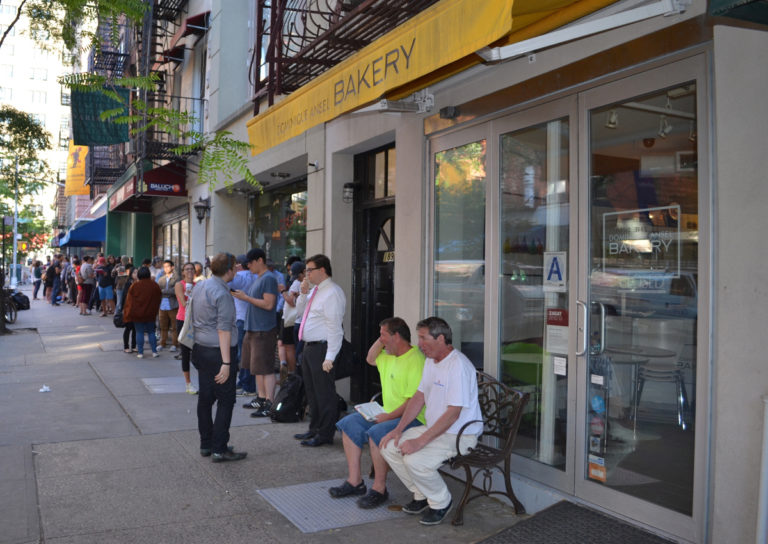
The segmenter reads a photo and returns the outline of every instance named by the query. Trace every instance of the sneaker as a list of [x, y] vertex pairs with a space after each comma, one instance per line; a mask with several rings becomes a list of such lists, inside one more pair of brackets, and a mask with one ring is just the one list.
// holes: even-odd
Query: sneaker
[[251, 409], [258, 410], [261, 406], [262, 402], [266, 401], [266, 399], [257, 396], [256, 398], [248, 402], [243, 404], [243, 408], [247, 409]]
[[426, 499], [421, 500], [413, 500], [401, 508], [402, 512], [413, 515], [421, 513], [429, 507]]
[[439, 524], [444, 520], [452, 506], [452, 500], [447, 507], [437, 510], [431, 508], [428, 508], [426, 512], [420, 520], [420, 523], [424, 525], [435, 525]]
[[153, 358], [156, 358], [160, 357], [160, 354], [157, 352], [153, 352], [152, 355]]
[[212, 462], [217, 463], [231, 461], [238, 461], [243, 459], [247, 456], [247, 452], [238, 452], [228, 450], [224, 453], [212, 453]]
[[197, 395], [198, 393], [197, 389], [190, 383], [186, 383], [186, 393], [190, 394], [191, 395]]
[[144, 357], [142, 353], [138, 353], [137, 356], [137, 358], [142, 359]]
[[264, 417], [269, 417], [272, 406], [272, 402], [268, 400], [264, 400], [258, 409], [252, 413], [251, 412], [251, 417], [257, 418]]
[[345, 480], [342, 485], [335, 487], [331, 487], [329, 490], [329, 494], [334, 498], [340, 498], [352, 495], [365, 495], [367, 490], [365, 482], [362, 482], [356, 486], [354, 486]]
[[163, 346], [159, 345], [158, 345], [156, 349], [157, 349], [158, 352], [163, 350]]
[[170, 352], [176, 352], [177, 350], [176, 346], [174, 345], [172, 345], [169, 349]]
[[373, 489], [371, 489], [368, 494], [360, 498], [357, 502], [358, 507], [362, 509], [373, 509], [385, 503], [389, 497], [388, 491], [385, 489], [384, 493], [381, 493]]

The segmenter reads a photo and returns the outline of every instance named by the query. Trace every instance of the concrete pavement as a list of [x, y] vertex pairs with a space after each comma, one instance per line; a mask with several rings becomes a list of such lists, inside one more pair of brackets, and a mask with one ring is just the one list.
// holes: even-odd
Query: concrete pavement
[[[429, 538], [451, 543], [475, 542], [519, 521], [509, 506], [491, 499], [477, 499], [466, 508], [464, 527], [454, 528], [447, 521], [436, 527], [423, 527], [413, 517], [304, 534], [260, 496], [257, 490], [346, 477], [346, 464], [340, 439], [332, 446], [313, 449], [300, 447], [291, 435], [306, 430], [306, 423], [280, 424], [249, 418], [250, 412], [236, 405], [232, 426], [232, 444], [250, 454], [243, 462], [215, 464], [199, 456], [195, 397], [184, 393], [179, 361], [163, 350], [159, 359], [139, 359], [122, 351], [122, 330], [114, 328], [110, 317], [82, 316], [71, 306], [51, 307], [43, 301], [32, 301], [32, 309], [20, 312], [12, 334], [0, 338], [0, 543], [209, 542], [387, 542]], [[460, 483], [450, 482], [455, 502], [460, 496]], [[402, 485], [390, 474], [389, 487]], [[322, 508], [334, 508], [331, 498]], [[52, 391], [38, 392], [44, 384]], [[371, 462], [364, 458], [365, 471]]]

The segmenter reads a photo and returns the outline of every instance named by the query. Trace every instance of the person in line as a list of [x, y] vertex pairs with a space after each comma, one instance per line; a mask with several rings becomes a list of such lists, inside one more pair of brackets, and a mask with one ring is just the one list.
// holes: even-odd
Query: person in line
[[115, 311], [120, 311], [124, 299], [123, 292], [126, 288], [125, 285], [130, 277], [129, 269], [133, 269], [130, 257], [126, 255], [123, 255], [118, 265], [113, 268], [112, 274], [114, 281], [116, 308], [115, 306]]
[[[243, 364], [242, 353], [242, 349], [245, 332], [245, 320], [249, 303], [236, 297], [234, 301], [236, 310], [236, 323], [238, 330], [238, 349], [237, 356], [240, 363], [240, 367], [236, 383], [236, 395], [243, 396], [253, 397], [257, 396], [255, 376], [250, 373], [249, 365]], [[228, 284], [230, 290], [246, 291], [250, 287], [256, 276], [248, 270], [247, 263], [247, 257], [244, 253], [237, 257], [236, 272], [235, 276]], [[250, 400], [244, 407], [250, 404]]]
[[281, 336], [283, 347], [285, 351], [286, 369], [290, 374], [296, 371], [296, 345], [294, 327], [298, 315], [298, 311], [296, 307], [296, 301], [300, 293], [300, 285], [304, 278], [305, 264], [300, 261], [294, 261], [290, 266], [290, 271], [291, 275], [288, 284], [290, 287], [282, 291], [281, 295], [285, 301], [283, 309], [283, 327]]
[[246, 292], [235, 290], [231, 292], [234, 298], [248, 302], [244, 326], [245, 333], [243, 343], [241, 365], [250, 367], [250, 373], [255, 376], [257, 396], [251, 403], [245, 403], [244, 408], [255, 410], [250, 417], [267, 417], [272, 406], [276, 382], [274, 367], [274, 360], [277, 338], [276, 315], [276, 303], [278, 292], [278, 285], [273, 275], [269, 273], [266, 263], [266, 255], [263, 249], [250, 249], [246, 257], [246, 263], [250, 272], [256, 276]]
[[155, 256], [150, 262], [149, 269], [152, 277], [156, 282], [164, 273], [163, 260], [160, 256]]
[[61, 291], [61, 264], [60, 255], [56, 255], [56, 257], [49, 268], [49, 270], [53, 269], [53, 281], [50, 300], [51, 306], [59, 306], [59, 298]]
[[206, 278], [203, 265], [198, 260], [193, 263], [195, 267], [195, 282], [197, 283], [205, 280]]
[[125, 319], [125, 314], [123, 310], [128, 291], [131, 285], [136, 281], [136, 271], [132, 264], [128, 263], [124, 267], [123, 277], [125, 278], [122, 284], [121, 296], [118, 301], [118, 307], [116, 312], [123, 312], [123, 321], [125, 325], [123, 331], [123, 336], [124, 352], [127, 353], [137, 352], [136, 343], [136, 330], [133, 323]]
[[136, 330], [138, 358], [144, 358], [144, 334], [147, 334], [153, 358], [160, 357], [157, 351], [155, 321], [159, 310], [162, 294], [159, 286], [152, 280], [150, 270], [146, 267], [141, 267], [137, 274], [138, 281], [130, 286], [128, 290], [123, 311], [124, 320], [133, 322]]
[[100, 317], [105, 317], [113, 313], [115, 305], [114, 300], [114, 280], [112, 273], [114, 266], [114, 256], [109, 256], [105, 261], [104, 257], [99, 260], [104, 262], [97, 267], [97, 288], [98, 288], [101, 311]]
[[60, 286], [62, 295], [61, 299], [61, 303], [69, 302], [69, 298], [70, 296], [68, 287], [69, 287], [67, 279], [69, 275], [71, 267], [70, 261], [67, 255], [62, 254], [60, 261]]
[[[195, 284], [194, 279], [194, 265], [188, 262], [183, 265], [182, 270], [182, 277], [181, 281], [176, 282], [174, 287], [177, 301], [178, 301], [178, 309], [176, 317], [176, 330], [181, 331], [186, 317], [186, 307], [193, 288]], [[192, 385], [190, 375], [190, 362], [191, 350], [180, 342], [182, 372], [185, 380], [186, 388], [186, 393], [194, 395], [198, 393], [197, 389]]]
[[[475, 369], [467, 357], [452, 347], [452, 332], [448, 323], [438, 317], [428, 317], [417, 324], [419, 347], [427, 358], [425, 364], [421, 381], [415, 394], [411, 397], [397, 426], [381, 439], [379, 446], [383, 457], [402, 482], [413, 494], [413, 500], [401, 509], [408, 514], [423, 514], [419, 522], [427, 526], [441, 523], [452, 506], [451, 493], [437, 470], [446, 460], [457, 455], [457, 435], [465, 424], [470, 423], [463, 431], [459, 448], [462, 454], [474, 446], [483, 429]], [[405, 429], [425, 407], [426, 425]]]
[[77, 278], [79, 271], [80, 261], [76, 255], [72, 260], [67, 280], [69, 296], [69, 303], [74, 306], [77, 306], [81, 288], [78, 283]]
[[[380, 453], [378, 444], [384, 436], [397, 426], [409, 400], [416, 391], [421, 379], [425, 358], [419, 349], [411, 345], [410, 329], [404, 320], [398, 317], [384, 319], [380, 324], [380, 336], [370, 347], [366, 359], [369, 365], [377, 367], [380, 378], [384, 413], [378, 414], [374, 421], [369, 421], [357, 412], [347, 415], [335, 425], [341, 433], [348, 469], [347, 479], [339, 486], [330, 488], [329, 492], [332, 497], [339, 498], [351, 495], [365, 495], [356, 502], [360, 508], [369, 509], [382, 505], [389, 497], [386, 485], [386, 476], [389, 468]], [[361, 472], [362, 447], [368, 441], [374, 470], [374, 483], [367, 495]], [[423, 410], [405, 429], [424, 424]]]
[[158, 350], [166, 349], [168, 345], [169, 330], [170, 331], [171, 345], [169, 351], [176, 352], [178, 348], [178, 336], [177, 331], [176, 316], [178, 312], [179, 305], [175, 288], [177, 281], [174, 262], [170, 260], [166, 260], [163, 264], [163, 275], [157, 280], [162, 292], [162, 298], [158, 320], [161, 334], [160, 344]]
[[[247, 452], [236, 452], [229, 444], [232, 413], [235, 402], [235, 381], [237, 373], [236, 329], [234, 300], [227, 285], [235, 275], [236, 256], [227, 253], [220, 253], [211, 260], [212, 277], [196, 285], [192, 292], [193, 322], [195, 341], [191, 356], [197, 365], [199, 377], [199, 391], [197, 411], [200, 440], [200, 454], [204, 457], [211, 456], [214, 463], [242, 460], [247, 456]], [[213, 404], [217, 404], [215, 420], [212, 414]]]
[[302, 372], [310, 413], [309, 431], [293, 436], [301, 441], [301, 446], [316, 447], [332, 443], [335, 432], [335, 424], [338, 419], [338, 405], [335, 384], [334, 360], [341, 349], [343, 338], [343, 321], [346, 304], [346, 298], [342, 289], [331, 280], [332, 273], [330, 261], [326, 255], [318, 254], [307, 259], [305, 271], [306, 276], [301, 285], [301, 293], [298, 299], [297, 306], [302, 317], [298, 338], [304, 342], [302, 357]]
[[54, 279], [57, 274], [56, 269], [58, 266], [58, 254], [55, 254], [52, 261], [48, 263], [48, 265], [45, 270], [44, 279], [44, 295], [46, 300], [49, 304], [53, 301], [51, 296], [54, 285]]
[[266, 263], [268, 271], [276, 280], [278, 287], [275, 318], [277, 331], [277, 337], [276, 352], [280, 366], [278, 369], [282, 377], [285, 373], [282, 368], [287, 368], [287, 364], [284, 346], [282, 342], [282, 335], [283, 319], [282, 321], [284, 303], [284, 299], [281, 295], [285, 290], [286, 279], [283, 273], [276, 269], [275, 262], [271, 259], [267, 259]]
[[38, 300], [38, 294], [40, 287], [42, 283], [42, 278], [43, 274], [41, 261], [37, 260], [33, 264], [32, 268], [33, 286], [34, 284], [33, 296], [33, 300]]

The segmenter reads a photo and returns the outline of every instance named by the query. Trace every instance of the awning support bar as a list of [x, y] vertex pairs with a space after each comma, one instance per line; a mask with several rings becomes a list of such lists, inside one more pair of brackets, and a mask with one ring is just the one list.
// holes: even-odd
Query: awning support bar
[[505, 46], [493, 48], [483, 48], [476, 53], [487, 62], [499, 62], [516, 58], [540, 50], [573, 40], [609, 30], [661, 15], [668, 16], [684, 13], [692, 0], [659, 0], [655, 3], [639, 7], [584, 23], [572, 25], [540, 36]]

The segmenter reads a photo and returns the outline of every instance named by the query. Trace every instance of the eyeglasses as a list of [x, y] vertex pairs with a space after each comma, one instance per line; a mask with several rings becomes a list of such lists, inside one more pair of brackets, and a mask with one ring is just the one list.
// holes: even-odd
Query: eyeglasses
[[306, 267], [305, 270], [308, 273], [313, 271], [318, 270], [318, 268], [314, 268]]

